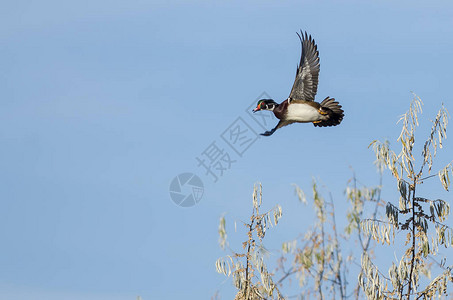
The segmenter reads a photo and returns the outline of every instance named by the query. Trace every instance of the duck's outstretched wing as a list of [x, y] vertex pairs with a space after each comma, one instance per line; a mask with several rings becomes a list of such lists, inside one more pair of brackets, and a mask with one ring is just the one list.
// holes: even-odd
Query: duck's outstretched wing
[[289, 98], [294, 99], [310, 101], [314, 101], [315, 96], [317, 92], [319, 71], [320, 71], [319, 57], [319, 53], [317, 49], [317, 45], [310, 35], [309, 37], [305, 31], [305, 36], [301, 30], [301, 34], [297, 33], [302, 45], [302, 50], [300, 62], [297, 69], [296, 76]]

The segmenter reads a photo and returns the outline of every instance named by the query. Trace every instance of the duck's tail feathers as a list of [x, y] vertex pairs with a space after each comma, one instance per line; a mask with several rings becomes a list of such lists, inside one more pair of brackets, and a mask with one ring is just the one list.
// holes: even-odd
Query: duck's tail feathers
[[323, 121], [317, 123], [313, 123], [315, 127], [316, 126], [320, 127], [335, 126], [339, 124], [340, 124], [343, 119], [344, 115], [344, 111], [341, 108], [343, 107], [333, 98], [327, 97], [320, 103], [321, 107], [322, 110], [326, 112], [329, 117], [329, 118]]

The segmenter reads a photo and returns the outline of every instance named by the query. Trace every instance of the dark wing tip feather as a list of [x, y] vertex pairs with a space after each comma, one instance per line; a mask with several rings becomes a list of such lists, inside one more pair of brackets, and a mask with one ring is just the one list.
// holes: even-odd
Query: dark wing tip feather
[[297, 31], [296, 33], [299, 38], [302, 44], [303, 40], [303, 34], [301, 30], [301, 36]]

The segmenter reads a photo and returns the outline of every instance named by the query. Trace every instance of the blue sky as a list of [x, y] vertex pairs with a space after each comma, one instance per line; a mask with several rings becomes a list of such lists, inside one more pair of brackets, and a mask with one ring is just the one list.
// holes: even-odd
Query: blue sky
[[[239, 249], [242, 232], [233, 233], [232, 221], [248, 220], [253, 184], [259, 180], [263, 185], [265, 209], [280, 203], [284, 214], [280, 224], [269, 236], [269, 247], [277, 258], [280, 243], [294, 238], [309, 227], [310, 209], [298, 204], [291, 184], [296, 183], [308, 191], [313, 176], [319, 178], [332, 194], [339, 207], [345, 204], [343, 193], [352, 168], [365, 184], [377, 185], [378, 176], [373, 166], [374, 154], [366, 147], [374, 138], [396, 140], [400, 128], [394, 124], [407, 109], [414, 91], [424, 102], [424, 119], [432, 119], [443, 101], [452, 113], [451, 85], [453, 81], [453, 4], [449, 1], [206, 1], [79, 1], [72, 3], [57, 1], [6, 1], [0, 8], [0, 177], [0, 235], [2, 242], [0, 261], [0, 299], [134, 299], [139, 294], [144, 299], [209, 299], [218, 289], [225, 300], [235, 294], [230, 282], [215, 272], [214, 261], [224, 254], [217, 245], [218, 218], [225, 213], [228, 220], [230, 243]], [[240, 156], [230, 152], [235, 161], [216, 183], [197, 164], [196, 158], [214, 141], [229, 152], [220, 135], [239, 117], [255, 129], [259, 128], [244, 110], [264, 92], [280, 102], [289, 95], [300, 53], [300, 44], [295, 31], [306, 30], [315, 38], [320, 52], [321, 68], [317, 100], [333, 96], [344, 106], [345, 118], [341, 125], [333, 128], [315, 128], [309, 124], [295, 124], [277, 131], [272, 137], [259, 139]], [[168, 190], [171, 179], [183, 172], [197, 173], [205, 185], [204, 197], [196, 207], [180, 208], [171, 201]], [[439, 153], [439, 168], [451, 160], [452, 142], [447, 139], [444, 151]], [[388, 200], [395, 196], [395, 184], [386, 177], [384, 187]], [[432, 188], [437, 197], [451, 200], [451, 195], [440, 191], [436, 181]]]

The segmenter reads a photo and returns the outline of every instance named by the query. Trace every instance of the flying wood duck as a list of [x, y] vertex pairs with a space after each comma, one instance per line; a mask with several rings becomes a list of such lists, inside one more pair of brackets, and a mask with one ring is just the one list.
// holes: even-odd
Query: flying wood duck
[[320, 103], [313, 101], [317, 92], [319, 70], [320, 72], [319, 55], [314, 39], [305, 32], [305, 36], [301, 30], [301, 34], [297, 33], [302, 45], [302, 51], [300, 61], [296, 71], [296, 77], [290, 94], [288, 98], [280, 104], [271, 99], [262, 99], [258, 101], [257, 106], [253, 111], [267, 110], [272, 111], [275, 115], [280, 120], [276, 127], [271, 130], [261, 134], [264, 136], [270, 136], [278, 129], [282, 127], [296, 122], [301, 123], [306, 123], [311, 122], [316, 126], [320, 127], [335, 126], [341, 123], [344, 116], [344, 112], [338, 102], [333, 98], [327, 97]]

